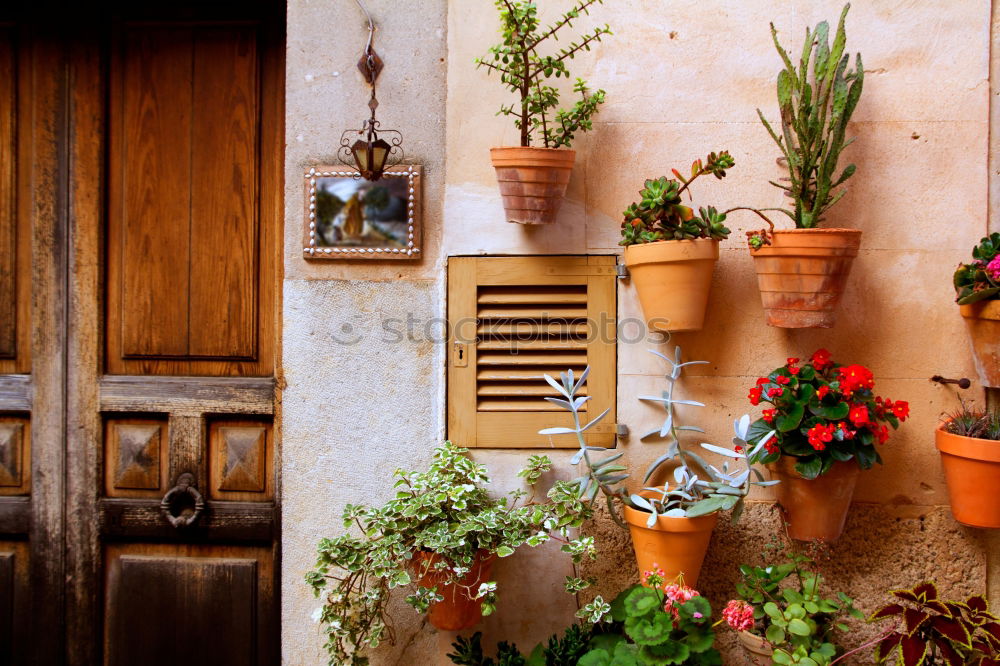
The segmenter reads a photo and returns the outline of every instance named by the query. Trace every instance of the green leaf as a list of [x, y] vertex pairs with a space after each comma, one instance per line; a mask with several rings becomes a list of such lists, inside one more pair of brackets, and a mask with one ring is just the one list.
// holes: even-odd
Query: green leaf
[[822, 459], [817, 456], [812, 456], [811, 458], [799, 461], [795, 466], [795, 468], [805, 479], [814, 479], [818, 477], [822, 470], [823, 463]]
[[673, 626], [670, 616], [660, 610], [651, 614], [640, 617], [631, 616], [625, 621], [625, 630], [629, 637], [638, 645], [660, 645], [669, 639]]
[[508, 546], [500, 546], [496, 552], [497, 556], [501, 558], [507, 557], [511, 555], [515, 552], [514, 549]]
[[659, 645], [645, 645], [640, 648], [639, 653], [640, 659], [647, 660], [643, 663], [662, 665], [684, 664], [688, 659], [690, 655], [690, 648], [686, 645], [678, 641], [669, 640]]
[[766, 640], [773, 645], [779, 645], [785, 642], [786, 636], [784, 629], [776, 625], [772, 624], [768, 626], [768, 627], [765, 633]]
[[799, 425], [804, 415], [804, 405], [801, 403], [796, 403], [791, 407], [787, 413], [781, 415], [777, 420], [776, 427], [781, 432], [788, 432], [799, 427]]
[[641, 617], [660, 607], [662, 603], [660, 595], [652, 589], [642, 586], [637, 586], [626, 595], [624, 599], [623, 607], [627, 617]]
[[788, 631], [793, 634], [800, 636], [807, 636], [811, 634], [810, 626], [803, 620], [798, 618], [793, 618], [788, 625]]

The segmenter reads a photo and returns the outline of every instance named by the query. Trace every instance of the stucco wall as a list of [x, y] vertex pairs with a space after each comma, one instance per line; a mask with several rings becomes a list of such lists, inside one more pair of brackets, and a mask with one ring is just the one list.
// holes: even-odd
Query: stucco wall
[[[318, 664], [321, 636], [308, 617], [316, 604], [302, 582], [318, 537], [336, 533], [345, 502], [379, 502], [389, 495], [387, 480], [397, 466], [419, 466], [444, 433], [444, 370], [441, 344], [422, 336], [387, 345], [380, 341], [386, 316], [422, 322], [444, 314], [444, 271], [449, 254], [617, 253], [619, 215], [647, 178], [662, 175], [714, 150], [728, 149], [738, 162], [725, 181], [697, 183], [695, 204], [776, 206], [782, 197], [767, 181], [779, 176], [777, 150], [756, 118], [755, 107], [776, 118], [773, 79], [780, 65], [766, 23], [773, 18], [786, 44], [799, 45], [805, 26], [839, 15], [840, 2], [764, 0], [611, 0], [578, 25], [608, 22], [616, 34], [574, 63], [571, 70], [609, 93], [592, 133], [577, 141], [578, 160], [559, 222], [544, 229], [505, 224], [487, 148], [517, 142], [516, 129], [494, 111], [510, 99], [497, 81], [471, 64], [496, 39], [497, 21], [491, 0], [426, 0], [405, 5], [383, 0], [367, 2], [381, 28], [375, 43], [387, 66], [379, 82], [380, 120], [403, 131], [408, 158], [425, 166], [425, 260], [416, 264], [342, 264], [307, 262], [301, 258], [301, 171], [311, 163], [330, 161], [341, 130], [362, 120], [367, 90], [353, 66], [364, 43], [363, 17], [354, 4], [291, 0], [288, 27], [283, 443], [283, 652], [288, 664]], [[634, 396], [660, 388], [663, 370], [645, 349], [681, 344], [687, 356], [712, 362], [694, 369], [681, 390], [710, 407], [685, 416], [708, 429], [709, 441], [728, 441], [733, 417], [751, 410], [745, 394], [755, 377], [794, 356], [805, 357], [822, 345], [838, 360], [870, 365], [883, 395], [911, 401], [912, 416], [882, 450], [886, 465], [861, 476], [847, 536], [822, 565], [834, 584], [870, 608], [880, 587], [908, 582], [907, 576], [934, 576], [949, 591], [985, 590], [989, 557], [1000, 557], [985, 537], [952, 522], [932, 433], [939, 414], [956, 406], [955, 391], [928, 382], [930, 375], [975, 376], [961, 321], [951, 301], [950, 273], [987, 228], [990, 2], [940, 3], [914, 0], [875, 0], [853, 6], [848, 21], [848, 49], [864, 51], [866, 86], [851, 129], [857, 140], [847, 157], [859, 165], [848, 195], [830, 214], [829, 225], [863, 229], [863, 244], [834, 330], [787, 331], [766, 327], [743, 231], [757, 226], [756, 217], [731, 217], [732, 238], [722, 244], [705, 331], [675, 335], [669, 343], [619, 344], [619, 420], [641, 433], [658, 415]], [[497, 615], [482, 625], [488, 640], [509, 639], [525, 648], [571, 621], [574, 601], [558, 589], [569, 569], [558, 554], [537, 550], [500, 561], [501, 601]], [[706, 591], [723, 600], [734, 568], [777, 530], [764, 495], [740, 525], [719, 530], [703, 574]], [[452, 636], [436, 633], [403, 607], [397, 647], [380, 653], [373, 663], [439, 663]], [[633, 572], [626, 536], [604, 522], [594, 530], [605, 537], [602, 558], [591, 570], [612, 594]], [[503, 489], [511, 487], [526, 452], [477, 451]], [[620, 443], [633, 470], [642, 470], [659, 448], [630, 438]], [[619, 288], [619, 317], [641, 317], [633, 288], [625, 281]], [[545, 0], [542, 15], [552, 17], [568, 1]], [[562, 474], [567, 474], [565, 454], [554, 454]]]

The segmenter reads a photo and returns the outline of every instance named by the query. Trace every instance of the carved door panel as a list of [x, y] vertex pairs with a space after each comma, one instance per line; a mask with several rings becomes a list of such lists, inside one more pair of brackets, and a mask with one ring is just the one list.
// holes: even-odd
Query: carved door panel
[[0, 664], [270, 664], [278, 662], [278, 441], [275, 421], [283, 143], [283, 3], [246, 1], [141, 6], [146, 3], [111, 3], [84, 16], [28, 16], [0, 24]]

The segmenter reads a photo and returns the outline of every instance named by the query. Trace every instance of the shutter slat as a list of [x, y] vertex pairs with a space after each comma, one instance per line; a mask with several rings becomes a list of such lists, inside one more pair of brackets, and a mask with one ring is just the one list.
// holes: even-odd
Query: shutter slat
[[578, 287], [554, 288], [502, 287], [481, 288], [478, 294], [477, 301], [479, 305], [539, 304], [549, 305], [586, 304], [587, 300], [586, 288], [582, 285]]
[[[482, 396], [527, 396], [558, 397], [559, 395], [553, 388], [546, 383], [529, 383], [514, 381], [509, 382], [493, 383], [480, 382], [477, 388], [477, 395]], [[587, 396], [586, 386], [576, 394]]]
[[553, 351], [544, 353], [533, 353], [507, 354], [492, 352], [478, 354], [476, 363], [480, 366], [505, 366], [509, 365], [520, 366], [533, 366], [540, 365], [564, 368], [575, 367], [582, 367], [587, 365], [587, 352], [559, 351]]
[[488, 339], [477, 343], [477, 349], [481, 351], [490, 351], [501, 350], [514, 353], [528, 351], [573, 350], [581, 350], [586, 351], [587, 343], [584, 339], [573, 339], [547, 338], [529, 340]]
[[500, 319], [565, 320], [586, 320], [587, 312], [585, 307], [546, 305], [542, 307], [495, 307], [479, 308], [478, 315], [479, 320]]
[[[546, 401], [533, 398], [527, 399], [510, 399], [504, 400], [480, 399], [477, 404], [478, 411], [485, 412], [566, 412], [563, 408]], [[586, 403], [579, 411], [582, 413], [586, 411]]]
[[517, 336], [523, 338], [533, 334], [555, 336], [583, 336], [588, 334], [589, 326], [585, 323], [579, 323], [556, 321], [528, 321], [526, 322], [498, 322], [479, 325], [476, 331], [480, 337], [489, 335], [500, 336]]

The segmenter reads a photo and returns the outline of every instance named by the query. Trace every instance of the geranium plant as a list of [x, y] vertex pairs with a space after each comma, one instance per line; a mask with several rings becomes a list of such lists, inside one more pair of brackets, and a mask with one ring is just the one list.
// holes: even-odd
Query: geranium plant
[[590, 50], [593, 44], [612, 32], [608, 26], [598, 27], [551, 54], [542, 54], [540, 46], [551, 38], [556, 41], [561, 28], [569, 27], [583, 14], [588, 14], [591, 6], [604, 0], [579, 0], [554, 23], [543, 27], [538, 20], [536, 3], [532, 0], [497, 0], [495, 4], [500, 14], [503, 42], [489, 49], [490, 56], [476, 59], [476, 65], [498, 74], [502, 83], [519, 98], [519, 103], [501, 106], [498, 115], [513, 117], [516, 126], [520, 131], [520, 145], [527, 147], [540, 139], [545, 148], [570, 147], [576, 132], [592, 130], [592, 118], [606, 97], [604, 89], [590, 92], [585, 82], [578, 77], [572, 90], [580, 96], [573, 108], [558, 110], [560, 91], [545, 82], [551, 78], [570, 77], [566, 62], [581, 52]]
[[960, 264], [954, 274], [953, 281], [956, 292], [956, 300], [959, 305], [965, 305], [984, 300], [992, 300], [1000, 298], [1000, 233], [993, 233], [981, 239], [980, 243], [972, 250], [973, 262]]
[[591, 650], [580, 659], [579, 666], [659, 665], [663, 664], [716, 665], [722, 664], [720, 653], [713, 647], [715, 638], [709, 602], [695, 590], [684, 585], [683, 580], [667, 584], [662, 571], [655, 570], [644, 572], [643, 583], [624, 590], [611, 604], [610, 615], [612, 622], [604, 631], [591, 639]]
[[[497, 582], [485, 581], [475, 588], [464, 581], [479, 559], [511, 556], [521, 545], [537, 546], [553, 538], [564, 542], [563, 548], [577, 563], [585, 556], [594, 556], [593, 537], [573, 538], [572, 532], [591, 516], [590, 508], [580, 500], [573, 485], [557, 481], [543, 499], [519, 489], [499, 498], [491, 497], [485, 487], [490, 481], [486, 468], [467, 457], [467, 451], [448, 442], [435, 449], [432, 463], [426, 472], [395, 471], [396, 497], [379, 507], [347, 505], [343, 511], [344, 535], [319, 541], [317, 567], [305, 577], [323, 603], [315, 617], [324, 627], [331, 664], [366, 664], [365, 652], [393, 635], [387, 611], [391, 593], [396, 587], [409, 590], [405, 601], [419, 612], [426, 612], [432, 603], [444, 600], [437, 586], [420, 586], [418, 581], [432, 571], [441, 586], [453, 585], [471, 599], [480, 599], [484, 616], [493, 612], [497, 598]], [[532, 489], [552, 464], [546, 456], [532, 456], [520, 474]], [[572, 585], [575, 591], [584, 584], [580, 580]]]
[[665, 176], [645, 181], [644, 187], [640, 192], [640, 202], [634, 202], [623, 212], [624, 220], [621, 228], [622, 238], [619, 244], [623, 246], [667, 240], [688, 240], [702, 238], [725, 240], [731, 232], [724, 224], [728, 211], [720, 213], [714, 206], [700, 208], [696, 216], [692, 208], [683, 204], [683, 195], [697, 178], [709, 174], [718, 179], [725, 178], [726, 170], [735, 166], [735, 161], [727, 151], [711, 152], [704, 161], [698, 159], [692, 164], [690, 176], [686, 178], [676, 169], [672, 170], [675, 179], [669, 179]]
[[806, 568], [813, 563], [809, 557], [795, 553], [787, 553], [787, 562], [765, 566], [740, 565], [740, 578], [736, 586], [738, 598], [731, 600], [723, 612], [723, 619], [733, 630], [750, 632], [764, 638], [773, 651], [774, 664], [799, 664], [803, 666], [826, 666], [834, 660], [838, 653], [835, 637], [836, 631], [847, 631], [848, 627], [842, 621], [849, 616], [860, 620], [865, 616], [853, 606], [853, 600], [840, 591], [835, 599], [826, 597], [820, 592], [823, 576]]
[[872, 621], [892, 622], [896, 623], [879, 641], [874, 651], [877, 664], [895, 663], [899, 666], [994, 666], [1000, 662], [1000, 618], [990, 612], [986, 598], [981, 595], [970, 596], [965, 602], [941, 599], [934, 583], [926, 582], [911, 589], [895, 590], [891, 592], [895, 600], [872, 614]]
[[858, 364], [844, 365], [834, 362], [826, 349], [820, 349], [802, 366], [797, 358], [789, 358], [786, 364], [759, 378], [749, 392], [749, 401], [755, 406], [764, 403], [772, 405], [749, 427], [749, 442], [758, 443], [773, 431], [776, 435], [768, 439], [762, 448], [755, 448], [753, 460], [762, 464], [773, 463], [783, 455], [797, 458], [796, 469], [806, 479], [813, 479], [827, 471], [835, 462], [855, 460], [862, 469], [869, 469], [882, 459], [875, 445], [885, 443], [889, 436], [889, 428], [896, 429], [909, 415], [909, 403], [875, 396], [873, 374], [867, 367]]

